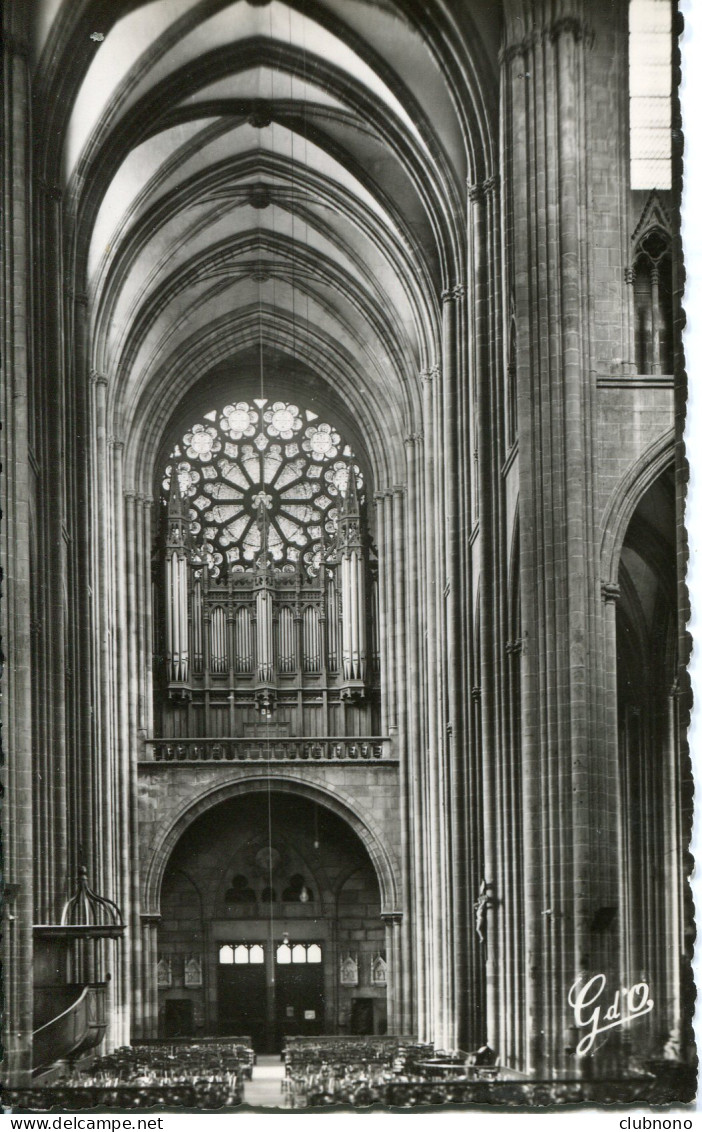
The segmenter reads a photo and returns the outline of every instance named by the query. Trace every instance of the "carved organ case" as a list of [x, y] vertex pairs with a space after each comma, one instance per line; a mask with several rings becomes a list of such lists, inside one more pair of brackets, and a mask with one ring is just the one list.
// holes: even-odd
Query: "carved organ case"
[[328, 736], [369, 736], [378, 734], [377, 567], [365, 520], [365, 479], [359, 463], [337, 428], [297, 405], [262, 398], [231, 404], [202, 416], [173, 448], [162, 478], [162, 526], [155, 558], [154, 583], [157, 623], [154, 677], [156, 726], [163, 737]]

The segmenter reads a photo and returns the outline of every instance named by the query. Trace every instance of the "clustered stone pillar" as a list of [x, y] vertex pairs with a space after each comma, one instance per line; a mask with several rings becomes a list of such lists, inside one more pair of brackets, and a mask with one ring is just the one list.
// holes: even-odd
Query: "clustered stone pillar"
[[511, 249], [516, 314], [521, 536], [520, 576], [523, 625], [523, 808], [526, 1031], [528, 1039], [525, 1063], [529, 1071], [580, 1071], [565, 1034], [572, 1033], [573, 1013], [567, 994], [577, 975], [602, 972], [617, 980], [610, 935], [592, 930], [598, 911], [618, 904], [616, 787], [617, 764], [604, 738], [601, 656], [602, 618], [591, 484], [595, 481], [591, 437], [595, 389], [586, 330], [590, 297], [582, 227], [588, 204], [588, 167], [585, 161], [585, 72], [591, 41], [580, 2], [521, 4], [508, 4], [507, 38], [503, 55], [506, 145], [511, 152], [511, 171], [505, 188], [515, 240]]
[[24, 175], [31, 164], [28, 146], [30, 110], [27, 39], [24, 16], [14, 4], [3, 9], [3, 167], [2, 248], [4, 283], [3, 337], [9, 346], [2, 359], [2, 430], [0, 437], [2, 464], [2, 567], [3, 571], [2, 634], [5, 663], [3, 676], [6, 716], [3, 731], [3, 747], [12, 754], [3, 768], [4, 802], [4, 902], [3, 949], [4, 1077], [9, 1083], [29, 1083], [31, 1078], [33, 873], [31, 640], [30, 631], [30, 468], [28, 448], [29, 329], [27, 325], [31, 258], [28, 242], [28, 211], [30, 186]]

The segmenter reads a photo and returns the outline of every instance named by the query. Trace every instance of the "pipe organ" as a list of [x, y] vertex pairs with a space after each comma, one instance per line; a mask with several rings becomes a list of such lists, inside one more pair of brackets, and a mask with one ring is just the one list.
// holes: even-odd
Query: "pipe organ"
[[254, 732], [266, 721], [281, 734], [371, 734], [377, 730], [379, 674], [375, 646], [370, 657], [367, 642], [376, 637], [371, 614], [377, 603], [376, 570], [363, 543], [355, 479], [352, 473], [340, 507], [336, 534], [317, 573], [289, 565], [276, 566], [268, 549], [268, 520], [264, 501], [257, 506], [262, 548], [251, 566], [213, 576], [189, 536], [187, 501], [182, 497], [175, 477], [168, 504], [163, 610], [168, 698], [161, 698], [163, 735], [233, 736]]

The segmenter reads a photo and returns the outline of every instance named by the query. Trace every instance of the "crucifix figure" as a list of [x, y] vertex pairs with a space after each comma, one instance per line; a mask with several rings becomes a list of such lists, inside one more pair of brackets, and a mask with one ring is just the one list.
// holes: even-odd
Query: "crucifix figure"
[[492, 906], [492, 902], [489, 893], [490, 886], [483, 877], [481, 882], [477, 901], [474, 904], [476, 932], [481, 943], [485, 943], [485, 934], [487, 910]]

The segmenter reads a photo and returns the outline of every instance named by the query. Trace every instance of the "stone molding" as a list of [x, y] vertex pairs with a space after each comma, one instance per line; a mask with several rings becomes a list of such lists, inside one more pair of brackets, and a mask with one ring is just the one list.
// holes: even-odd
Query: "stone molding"
[[500, 64], [509, 63], [518, 58], [524, 58], [530, 50], [542, 43], [550, 42], [555, 44], [562, 36], [571, 35], [576, 43], [583, 43], [590, 48], [594, 40], [594, 35], [583, 20], [573, 16], [563, 16], [539, 28], [535, 28], [521, 40], [503, 46], [498, 53], [498, 60]]
[[621, 590], [619, 584], [612, 582], [604, 582], [601, 586], [601, 592], [604, 603], [616, 603], [619, 599], [621, 595]]

